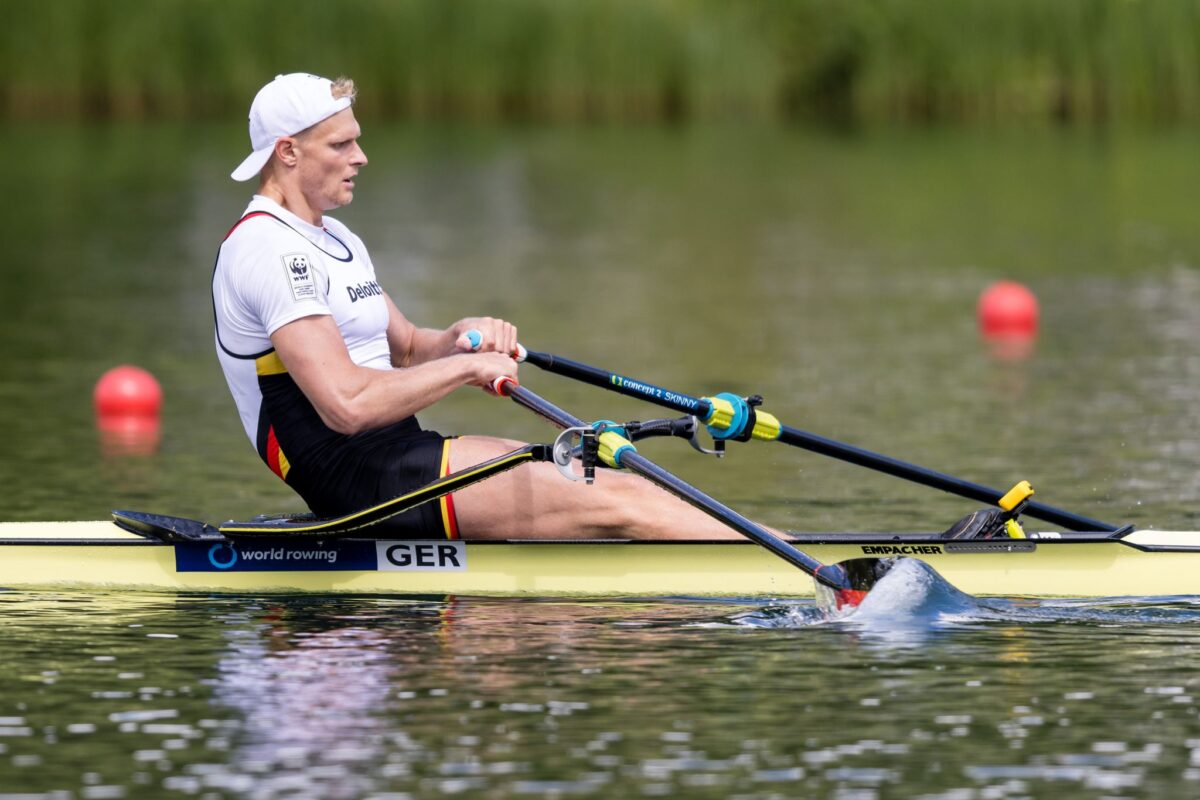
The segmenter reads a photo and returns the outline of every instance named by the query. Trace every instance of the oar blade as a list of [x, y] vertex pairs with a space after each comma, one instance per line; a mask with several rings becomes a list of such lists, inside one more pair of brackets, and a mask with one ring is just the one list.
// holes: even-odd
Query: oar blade
[[840, 610], [854, 608], [861, 604], [868, 594], [875, 586], [892, 568], [896, 562], [896, 558], [858, 558], [824, 566], [819, 570], [815, 582], [816, 601], [820, 607], [832, 610]]

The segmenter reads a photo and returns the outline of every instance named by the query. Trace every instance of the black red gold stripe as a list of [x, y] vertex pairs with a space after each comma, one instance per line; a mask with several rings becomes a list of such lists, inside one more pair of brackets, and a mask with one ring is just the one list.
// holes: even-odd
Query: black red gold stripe
[[[448, 539], [459, 539], [460, 537], [452, 493], [448, 493], [439, 498], [439, 503], [443, 525], [443, 531]], [[444, 478], [450, 474], [450, 454], [451, 438], [443, 441], [443, 450], [439, 475]]]

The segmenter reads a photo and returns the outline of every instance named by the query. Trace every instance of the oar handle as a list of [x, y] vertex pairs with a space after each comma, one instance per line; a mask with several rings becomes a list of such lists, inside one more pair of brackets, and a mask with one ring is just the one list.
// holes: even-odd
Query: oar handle
[[[463, 334], [467, 337], [471, 352], [478, 351], [482, 344], [483, 338], [481, 332], [476, 329], [470, 329]], [[518, 343], [516, 351], [510, 355], [518, 362], [525, 362], [527, 355], [526, 347]]]
[[497, 376], [487, 387], [492, 394], [502, 397], [508, 397], [512, 395], [512, 390], [519, 386], [517, 380], [508, 376]]

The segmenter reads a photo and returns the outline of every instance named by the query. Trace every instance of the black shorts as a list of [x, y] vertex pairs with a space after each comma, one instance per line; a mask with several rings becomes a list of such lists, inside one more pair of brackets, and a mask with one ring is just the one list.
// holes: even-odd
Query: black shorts
[[[319, 477], [313, 480], [305, 480], [293, 470], [287, 481], [301, 496], [318, 517], [337, 517], [367, 508], [424, 486], [449, 472], [449, 439], [433, 431], [418, 430], [402, 437], [367, 437], [353, 446], [341, 448], [333, 459], [319, 471]], [[424, 538], [458, 538], [458, 528], [451, 494], [405, 511], [370, 528], [370, 535], [417, 539]]]

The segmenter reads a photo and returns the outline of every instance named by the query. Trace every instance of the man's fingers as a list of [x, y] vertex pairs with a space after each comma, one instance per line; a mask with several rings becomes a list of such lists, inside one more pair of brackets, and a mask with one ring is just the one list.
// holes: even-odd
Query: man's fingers
[[483, 334], [478, 330], [473, 328], [460, 335], [456, 341], [456, 346], [461, 350], [474, 351], [478, 351], [481, 347], [483, 343]]
[[472, 327], [462, 333], [456, 340], [456, 348], [465, 351], [481, 352], [494, 351], [511, 355], [517, 352], [518, 338], [516, 326], [503, 320], [491, 318], [478, 318], [469, 320]]

